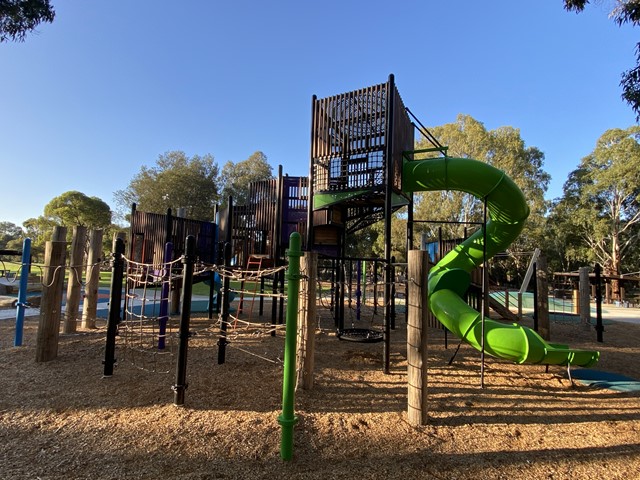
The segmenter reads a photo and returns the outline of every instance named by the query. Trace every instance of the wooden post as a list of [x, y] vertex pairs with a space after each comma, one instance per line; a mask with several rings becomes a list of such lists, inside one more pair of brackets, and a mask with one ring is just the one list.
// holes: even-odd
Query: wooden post
[[550, 340], [550, 325], [549, 318], [548, 295], [548, 281], [546, 256], [541, 253], [536, 262], [536, 277], [538, 297], [536, 300], [538, 303], [538, 333], [546, 340]]
[[97, 306], [100, 268], [99, 264], [102, 256], [102, 248], [103, 230], [97, 229], [89, 232], [89, 249], [87, 261], [85, 297], [83, 305], [82, 322], [82, 327], [89, 329], [95, 328], [95, 321], [97, 313]]
[[46, 242], [45, 251], [45, 265], [43, 271], [43, 289], [36, 346], [36, 362], [44, 362], [53, 360], [57, 357], [61, 315], [62, 300], [66, 254], [66, 227], [55, 227], [51, 241]]
[[83, 273], [82, 270], [82, 263], [84, 259], [84, 254], [86, 239], [86, 227], [82, 226], [73, 227], [73, 235], [70, 252], [70, 258], [69, 273], [67, 289], [66, 308], [64, 318], [63, 334], [72, 333], [76, 332], [77, 321], [81, 294], [82, 280]]
[[586, 331], [590, 329], [590, 292], [591, 288], [589, 276], [589, 267], [581, 267], [579, 270], [579, 305], [580, 321]]
[[299, 364], [296, 384], [309, 391], [313, 388], [314, 380], [316, 316], [316, 302], [317, 268], [318, 255], [317, 252], [304, 252], [301, 271], [305, 274], [301, 279], [299, 306], [298, 319], [298, 362]]
[[417, 426], [427, 424], [427, 333], [428, 319], [427, 278], [429, 257], [428, 252], [420, 250], [411, 250], [408, 254], [407, 330], [408, 398], [408, 420], [410, 425]]
[[571, 313], [580, 315], [581, 314], [580, 293], [580, 289], [578, 284], [578, 288], [572, 288], [572, 311]]

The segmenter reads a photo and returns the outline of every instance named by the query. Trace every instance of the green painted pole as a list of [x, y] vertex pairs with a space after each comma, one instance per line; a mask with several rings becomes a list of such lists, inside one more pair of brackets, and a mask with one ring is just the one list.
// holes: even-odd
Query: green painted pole
[[300, 274], [301, 239], [299, 233], [293, 232], [290, 237], [288, 253], [289, 261], [286, 278], [288, 283], [287, 294], [286, 329], [284, 360], [283, 389], [283, 413], [278, 417], [278, 421], [282, 428], [281, 445], [281, 458], [288, 461], [292, 459], [293, 451], [293, 428], [298, 420], [294, 413], [295, 403], [296, 357], [296, 348], [298, 301]]

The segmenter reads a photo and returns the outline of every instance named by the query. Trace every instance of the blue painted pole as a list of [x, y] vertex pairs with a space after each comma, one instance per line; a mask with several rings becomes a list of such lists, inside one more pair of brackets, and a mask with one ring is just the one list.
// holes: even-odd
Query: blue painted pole
[[23, 335], [24, 317], [26, 305], [29, 271], [30, 273], [31, 239], [26, 237], [23, 243], [22, 260], [21, 265], [19, 290], [16, 317], [16, 325], [14, 342], [14, 346], [22, 346]]

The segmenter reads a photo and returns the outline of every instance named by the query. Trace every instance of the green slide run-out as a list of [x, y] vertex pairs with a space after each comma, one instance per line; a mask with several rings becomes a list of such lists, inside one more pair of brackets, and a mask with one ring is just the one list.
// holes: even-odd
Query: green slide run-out
[[[470, 159], [444, 157], [404, 163], [403, 188], [404, 192], [451, 190], [467, 192], [487, 202], [488, 219], [486, 227], [486, 257], [490, 258], [497, 253], [505, 250], [521, 232], [529, 212], [523, 193], [505, 173], [486, 163]], [[484, 262], [483, 233], [480, 229], [440, 260], [430, 271], [428, 281], [429, 306], [437, 319], [454, 334], [478, 350], [482, 350], [482, 329], [481, 314], [469, 306], [463, 298], [470, 284], [470, 272]], [[515, 324], [511, 325], [485, 318], [484, 331], [485, 335], [484, 351], [493, 356], [519, 363], [590, 366], [598, 362], [599, 352], [572, 349], [565, 345], [547, 343], [535, 330]]]

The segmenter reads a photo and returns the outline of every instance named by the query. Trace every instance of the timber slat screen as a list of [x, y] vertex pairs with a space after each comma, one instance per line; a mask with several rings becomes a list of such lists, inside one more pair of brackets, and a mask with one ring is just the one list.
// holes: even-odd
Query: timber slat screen
[[[308, 201], [308, 177], [293, 177], [285, 176], [283, 179], [283, 201], [282, 230], [281, 237], [284, 249], [288, 248], [288, 242], [291, 233], [297, 232], [304, 236], [306, 229]], [[281, 254], [283, 256], [284, 250]]]
[[[414, 149], [414, 128], [395, 85], [390, 93], [390, 82], [321, 99], [313, 98], [312, 111], [311, 181], [314, 194], [327, 193], [358, 192], [356, 196], [349, 197], [344, 206], [349, 207], [346, 220], [356, 220], [356, 224], [348, 226], [351, 232], [374, 222], [361, 219], [374, 213], [377, 221], [382, 214], [387, 170], [386, 159], [388, 142], [392, 141], [391, 161], [393, 162], [392, 175], [394, 191], [401, 193], [402, 153]], [[371, 211], [371, 204], [379, 204], [380, 208]], [[391, 104], [390, 94], [394, 98]], [[393, 111], [388, 107], [393, 104]]]
[[[133, 209], [131, 219], [131, 236], [130, 257], [133, 261], [158, 265], [163, 263], [164, 248], [166, 241], [173, 242], [173, 258], [179, 258], [185, 251], [185, 240], [188, 235], [193, 235], [196, 239], [196, 250], [200, 261], [208, 263], [215, 263], [215, 257], [216, 225], [213, 223], [171, 216], [169, 219], [167, 214], [160, 214], [143, 212]], [[168, 224], [171, 231], [167, 233]]]
[[[270, 259], [283, 258], [285, 250], [288, 246], [289, 235], [294, 231], [304, 231], [306, 224], [308, 196], [308, 177], [295, 177], [283, 176], [275, 179], [265, 180], [251, 183], [246, 205], [235, 205], [233, 211], [233, 232], [235, 264], [239, 266], [245, 266], [250, 256], [255, 255], [263, 255]], [[277, 224], [281, 225], [280, 237], [276, 238], [278, 231]], [[265, 261], [264, 265], [268, 265], [269, 261]]]
[[234, 263], [238, 266], [245, 267], [251, 254], [267, 255], [273, 259], [275, 245], [274, 236], [276, 221], [276, 210], [278, 206], [278, 179], [251, 182], [247, 205], [234, 205], [233, 214], [233, 223]]

